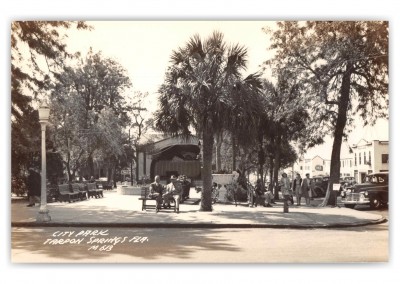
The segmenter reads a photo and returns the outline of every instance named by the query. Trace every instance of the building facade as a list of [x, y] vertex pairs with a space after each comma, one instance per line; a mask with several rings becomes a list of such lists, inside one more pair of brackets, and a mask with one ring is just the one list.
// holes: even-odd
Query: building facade
[[[354, 177], [357, 183], [362, 182], [367, 174], [379, 172], [389, 172], [389, 142], [376, 140], [368, 141], [362, 139], [356, 144], [352, 146], [343, 145], [341, 150], [340, 171], [340, 177]], [[327, 159], [324, 159], [317, 155], [311, 158], [300, 158], [293, 166], [291, 170], [293, 174], [296, 173], [300, 173], [303, 178], [308, 172], [311, 177], [320, 176], [328, 176], [330, 173], [330, 167], [331, 161]]]
[[142, 151], [138, 152], [138, 160], [137, 171], [139, 180], [146, 178], [146, 179], [153, 180], [155, 175], [160, 175], [162, 182], [167, 182], [171, 175], [186, 175], [191, 180], [197, 180], [201, 179], [201, 162], [199, 158], [200, 149], [199, 144], [199, 139], [194, 136], [191, 136], [186, 138], [180, 137], [169, 137], [150, 144]]
[[369, 141], [362, 139], [357, 144], [352, 146], [353, 154], [353, 160], [354, 164], [353, 175], [357, 182], [362, 182], [367, 174], [379, 172], [389, 172], [389, 141], [381, 141], [377, 140]]

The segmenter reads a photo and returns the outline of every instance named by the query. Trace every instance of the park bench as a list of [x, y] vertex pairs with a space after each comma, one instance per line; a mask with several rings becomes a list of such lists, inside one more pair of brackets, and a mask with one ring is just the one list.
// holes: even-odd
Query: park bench
[[113, 181], [109, 180], [111, 181], [103, 180], [96, 180], [96, 184], [98, 189], [108, 190], [112, 190], [113, 186]]
[[61, 202], [71, 202], [80, 200], [80, 193], [76, 191], [73, 191], [69, 184], [60, 184], [62, 185], [58, 185], [58, 192], [59, 190], [58, 200]]
[[87, 183], [87, 188], [88, 198], [92, 197], [98, 198], [103, 197], [103, 189], [97, 188], [96, 183]]
[[[140, 200], [142, 201], [142, 211], [146, 210], [147, 208], [151, 209], [155, 209], [157, 213], [158, 211], [157, 204], [157, 200], [149, 197], [149, 190], [151, 190], [147, 187], [141, 187], [141, 195], [139, 199]], [[150, 204], [146, 203], [149, 201], [153, 201], [154, 203], [155, 204]]]
[[79, 199], [82, 200], [86, 200], [87, 198], [87, 192], [84, 184], [82, 183], [75, 183], [73, 184], [72, 185], [72, 191], [74, 192], [78, 192], [79, 194]]
[[[157, 206], [157, 200], [149, 197], [150, 189], [147, 187], [141, 187], [141, 195], [139, 199], [140, 200], [142, 201], [142, 211], [143, 211], [149, 208], [150, 209], [155, 209], [157, 213], [159, 210], [165, 209], [167, 208], [162, 207], [159, 209]], [[172, 198], [171, 198], [170, 202], [171, 206], [167, 209], [173, 209], [174, 211], [175, 212], [179, 212], [178, 211], [176, 207], [176, 203], [174, 199]], [[151, 205], [147, 203], [150, 201], [152, 201]]]

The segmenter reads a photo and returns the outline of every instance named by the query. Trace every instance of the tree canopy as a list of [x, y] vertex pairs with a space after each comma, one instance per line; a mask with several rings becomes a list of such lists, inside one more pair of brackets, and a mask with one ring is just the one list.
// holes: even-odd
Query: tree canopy
[[38, 114], [35, 105], [38, 96], [45, 93], [49, 89], [51, 80], [55, 78], [64, 64], [66, 58], [71, 58], [73, 55], [68, 52], [64, 40], [66, 36], [65, 30], [73, 28], [80, 29], [90, 29], [84, 22], [56, 21], [16, 21], [11, 23], [11, 131], [12, 147], [11, 151], [12, 161], [12, 175], [17, 176], [23, 174], [24, 170], [34, 161], [38, 161], [39, 157], [38, 155], [40, 147], [40, 126], [38, 120]]
[[242, 72], [246, 69], [247, 59], [247, 49], [239, 44], [228, 45], [224, 40], [223, 33], [215, 32], [203, 41], [198, 35], [194, 35], [184, 46], [172, 52], [170, 65], [165, 76], [165, 81], [159, 90], [160, 96], [159, 101], [160, 107], [155, 116], [155, 124], [159, 129], [172, 134], [178, 134], [189, 135], [193, 129], [202, 138], [203, 156], [203, 194], [201, 206], [201, 210], [208, 211], [212, 210], [211, 205], [211, 170], [214, 135], [224, 129], [253, 121], [252, 115], [257, 111], [251, 106], [258, 107], [255, 101], [250, 98], [257, 96], [257, 90], [260, 85], [257, 76], [252, 74], [243, 79]]
[[295, 74], [299, 78], [306, 89], [305, 93], [309, 101], [309, 112], [315, 123], [319, 124], [320, 129], [328, 130], [334, 138], [331, 159], [331, 182], [339, 182], [340, 168], [340, 151], [342, 140], [351, 129], [354, 115], [360, 115], [365, 124], [374, 124], [378, 117], [388, 118], [388, 22], [380, 21], [309, 21], [307, 22], [278, 22], [278, 27], [276, 31], [266, 30], [271, 36], [271, 49], [275, 51], [275, 57], [266, 63], [270, 66], [274, 66], [275, 70], [284, 69]]

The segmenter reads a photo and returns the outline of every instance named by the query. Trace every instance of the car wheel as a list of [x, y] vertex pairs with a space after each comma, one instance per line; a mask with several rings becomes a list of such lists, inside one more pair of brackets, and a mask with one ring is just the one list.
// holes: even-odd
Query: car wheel
[[373, 198], [370, 202], [370, 208], [373, 209], [379, 209], [382, 205], [382, 201], [377, 197], [375, 198]]
[[347, 208], [354, 209], [355, 208], [355, 204], [345, 204], [343, 205]]

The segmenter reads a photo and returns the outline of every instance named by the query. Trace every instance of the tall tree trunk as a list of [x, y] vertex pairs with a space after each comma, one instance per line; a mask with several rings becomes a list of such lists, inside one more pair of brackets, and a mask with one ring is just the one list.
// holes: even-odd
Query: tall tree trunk
[[259, 139], [258, 144], [259, 142], [258, 157], [258, 164], [259, 170], [258, 170], [260, 178], [262, 182], [262, 188], [264, 191], [265, 186], [264, 171], [264, 166], [266, 158], [265, 159], [265, 154], [263, 148], [263, 138], [261, 134], [258, 138]]
[[216, 170], [217, 172], [222, 170], [221, 161], [221, 153], [222, 139], [223, 133], [222, 131], [219, 133], [217, 133], [216, 138]]
[[270, 155], [269, 158], [270, 162], [270, 166], [269, 170], [270, 180], [269, 178], [270, 182], [268, 191], [269, 189], [272, 193], [274, 190], [274, 182], [273, 178], [274, 164], [274, 159], [272, 155]]
[[87, 162], [89, 169], [89, 179], [92, 175], [94, 178], [94, 165], [92, 153], [88, 156]]
[[346, 71], [343, 77], [340, 93], [339, 103], [338, 110], [338, 115], [335, 129], [334, 134], [334, 138], [331, 156], [330, 178], [324, 201], [321, 204], [321, 206], [332, 205], [336, 205], [336, 201], [333, 192], [333, 183], [339, 183], [340, 175], [340, 155], [344, 129], [346, 125], [347, 119], [347, 112], [349, 104], [350, 98], [350, 86], [352, 65], [349, 62], [346, 67]]
[[278, 134], [275, 145], [274, 165], [273, 169], [274, 191], [274, 199], [277, 200], [279, 199], [279, 193], [278, 189], [279, 179], [280, 159], [281, 153], [281, 145], [280, 147], [281, 140], [281, 136], [279, 135]]
[[231, 137], [232, 141], [232, 171], [236, 170], [237, 166], [236, 168], [236, 150], [237, 152], [236, 145], [236, 141], [234, 133], [233, 132]]
[[214, 140], [212, 131], [210, 127], [206, 127], [203, 132], [203, 167], [202, 171], [203, 187], [200, 211], [212, 211], [211, 197], [212, 179], [212, 156]]

